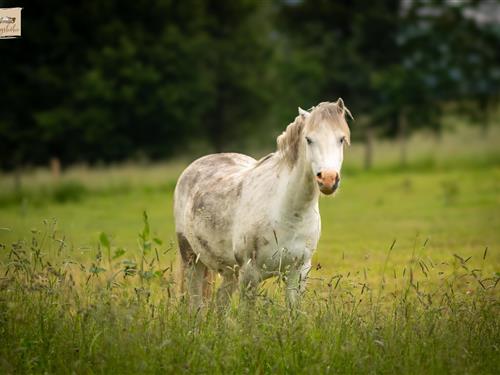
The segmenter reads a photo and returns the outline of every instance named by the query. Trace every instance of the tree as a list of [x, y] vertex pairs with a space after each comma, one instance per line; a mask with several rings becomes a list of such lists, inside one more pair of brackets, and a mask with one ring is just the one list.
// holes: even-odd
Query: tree
[[316, 76], [305, 75], [300, 78], [305, 81], [313, 80], [316, 85], [316, 91], [309, 93], [313, 103], [343, 96], [345, 101], [360, 120], [354, 130], [355, 135], [360, 135], [359, 124], [364, 128], [367, 155], [366, 164], [371, 165], [372, 139], [374, 132], [371, 128], [384, 126], [389, 118], [383, 116], [375, 120], [362, 114], [372, 114], [379, 108], [382, 97], [372, 83], [372, 76], [379, 70], [390, 64], [395, 64], [399, 58], [396, 42], [396, 37], [399, 24], [399, 1], [370, 2], [362, 1], [341, 1], [312, 0], [299, 2], [282, 1], [280, 10], [281, 26], [293, 41], [292, 46], [300, 51], [302, 55], [310, 56], [316, 62]]
[[267, 29], [255, 27], [265, 23], [260, 16], [261, 3], [256, 0], [238, 1], [188, 0], [180, 2], [165, 0], [122, 2], [114, 0], [103, 2], [72, 1], [70, 5], [50, 0], [43, 3], [23, 3], [23, 38], [2, 42], [0, 46], [2, 75], [0, 81], [5, 90], [1, 104], [0, 130], [1, 168], [13, 168], [24, 163], [46, 163], [49, 158], [60, 158], [66, 163], [81, 161], [109, 161], [126, 159], [141, 154], [153, 159], [169, 157], [181, 149], [194, 138], [207, 136], [218, 150], [223, 149], [231, 138], [240, 140], [251, 122], [256, 120], [269, 97], [262, 83], [267, 67]]
[[[312, 95], [323, 98], [342, 96], [361, 120], [364, 129], [367, 153], [366, 164], [370, 165], [371, 139], [375, 129], [378, 134], [391, 137], [398, 136], [401, 141], [401, 164], [406, 160], [405, 139], [411, 131], [424, 127], [440, 132], [442, 108], [454, 103], [477, 103], [483, 113], [487, 114], [493, 103], [498, 100], [500, 72], [498, 68], [500, 36], [500, 31], [494, 22], [484, 22], [487, 1], [460, 2], [424, 1], [403, 2], [399, 1], [375, 2], [310, 0], [297, 2], [283, 1], [281, 5], [282, 27], [295, 40], [294, 47], [305, 54], [314, 54], [321, 78], [318, 82], [318, 90]], [[310, 76], [303, 76], [303, 80], [318, 79]], [[473, 113], [478, 113], [477, 108], [473, 108]]]

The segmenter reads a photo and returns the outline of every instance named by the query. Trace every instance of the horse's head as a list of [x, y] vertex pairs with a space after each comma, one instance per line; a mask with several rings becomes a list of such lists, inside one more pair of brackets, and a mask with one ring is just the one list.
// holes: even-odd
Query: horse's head
[[345, 119], [346, 114], [350, 115], [349, 110], [345, 107], [342, 99], [338, 99], [337, 102], [332, 103], [328, 102], [322, 103], [308, 111], [299, 108], [299, 113], [305, 122], [302, 133], [303, 137], [302, 142], [306, 150], [306, 159], [310, 166], [320, 190], [323, 194], [329, 195], [336, 191], [340, 183], [340, 173], [343, 160], [343, 155], [344, 145], [350, 144], [350, 133], [349, 128]]

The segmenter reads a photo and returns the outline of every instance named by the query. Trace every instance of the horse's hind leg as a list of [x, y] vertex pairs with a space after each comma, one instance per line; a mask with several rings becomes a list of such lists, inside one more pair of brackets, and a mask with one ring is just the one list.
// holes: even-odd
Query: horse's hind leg
[[179, 247], [182, 263], [182, 291], [186, 293], [192, 307], [197, 308], [201, 306], [203, 299], [203, 289], [205, 281], [205, 278], [208, 272], [208, 268], [200, 262], [187, 239], [182, 233], [177, 233]]
[[194, 262], [184, 267], [184, 277], [185, 289], [187, 293], [190, 303], [193, 308], [198, 308], [202, 306], [203, 299], [204, 293], [204, 285], [206, 281], [205, 279], [208, 272], [208, 268], [200, 262]]

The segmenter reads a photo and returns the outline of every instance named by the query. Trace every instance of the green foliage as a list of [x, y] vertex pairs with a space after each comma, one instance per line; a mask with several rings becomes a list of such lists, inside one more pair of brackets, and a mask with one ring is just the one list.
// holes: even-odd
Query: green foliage
[[[418, 127], [441, 128], [441, 113], [452, 104], [478, 122], [489, 125], [499, 97], [500, 73], [498, 66], [500, 33], [497, 24], [477, 21], [470, 15], [477, 11], [488, 14], [488, 1], [458, 2], [422, 1], [403, 2], [396, 0], [374, 2], [309, 0], [268, 2], [256, 0], [185, 0], [181, 2], [166, 0], [123, 2], [114, 0], [103, 3], [76, 1], [66, 4], [49, 0], [42, 3], [26, 2], [23, 14], [23, 38], [0, 43], [0, 86], [2, 90], [0, 125], [0, 169], [12, 169], [27, 164], [45, 164], [51, 157], [58, 157], [65, 164], [84, 161], [94, 163], [128, 159], [163, 159], [178, 153], [201, 153], [207, 150], [226, 151], [262, 144], [261, 137], [272, 129], [281, 129], [296, 116], [296, 106], [306, 107], [342, 96], [360, 121], [354, 129], [358, 136], [366, 126], [376, 128], [379, 134], [392, 136], [404, 126], [408, 132]], [[10, 2], [0, 1], [1, 6], [10, 6]]]
[[114, 253], [113, 255], [113, 259], [116, 259], [120, 257], [126, 253], [126, 251], [122, 248], [117, 248]]
[[[296, 48], [315, 54], [315, 63], [322, 73], [315, 91], [307, 93], [317, 98], [341, 96], [361, 119], [361, 125], [378, 128], [378, 134], [394, 136], [398, 132], [403, 133], [422, 127], [440, 130], [442, 111], [451, 103], [476, 103], [475, 107], [467, 107], [470, 113], [485, 112], [489, 114], [494, 107], [493, 103], [498, 103], [500, 73], [497, 62], [500, 58], [497, 46], [500, 40], [500, 30], [495, 22], [478, 22], [470, 14], [484, 15], [488, 10], [488, 1], [466, 2], [414, 1], [409, 2], [393, 1], [373, 2], [359, 1], [332, 1], [311, 0], [298, 2], [282, 2], [282, 27], [291, 35]], [[304, 80], [311, 78], [305, 75]]]
[[110, 249], [110, 241], [107, 235], [103, 232], [102, 232], [99, 237], [99, 240], [102, 246], [103, 246], [107, 249]]
[[108, 0], [105, 4], [77, 1], [69, 5], [51, 1], [41, 4], [28, 4], [23, 14], [23, 38], [0, 46], [3, 56], [0, 67], [5, 73], [0, 78], [0, 84], [10, 88], [1, 103], [9, 114], [0, 118], [0, 167], [11, 168], [25, 162], [43, 163], [50, 157], [59, 157], [66, 163], [85, 160], [90, 162], [129, 159], [143, 155], [152, 159], [165, 158], [183, 149], [194, 136], [206, 136], [219, 149], [229, 138], [241, 135], [243, 131], [231, 125], [254, 122], [262, 115], [258, 108], [269, 100], [259, 79], [266, 74], [266, 39], [263, 28], [256, 27], [255, 15], [260, 1], [184, 1], [180, 3], [158, 0], [126, 3]]

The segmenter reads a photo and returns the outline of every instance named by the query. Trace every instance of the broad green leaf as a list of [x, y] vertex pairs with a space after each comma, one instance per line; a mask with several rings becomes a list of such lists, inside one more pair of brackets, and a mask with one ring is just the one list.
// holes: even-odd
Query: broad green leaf
[[101, 233], [99, 238], [101, 245], [108, 249], [110, 248], [110, 242], [109, 238], [106, 233], [102, 232]]

